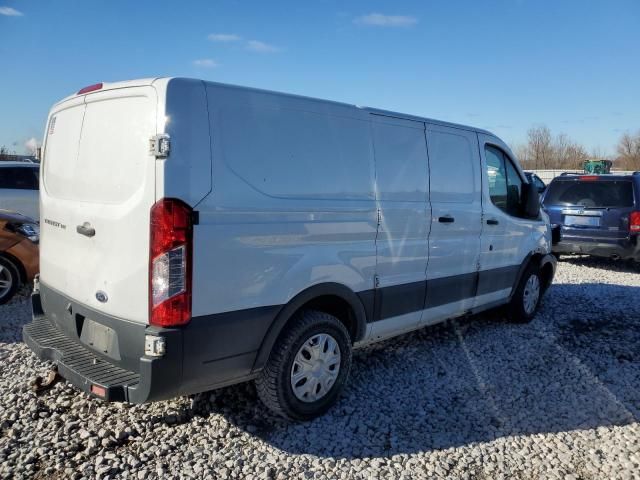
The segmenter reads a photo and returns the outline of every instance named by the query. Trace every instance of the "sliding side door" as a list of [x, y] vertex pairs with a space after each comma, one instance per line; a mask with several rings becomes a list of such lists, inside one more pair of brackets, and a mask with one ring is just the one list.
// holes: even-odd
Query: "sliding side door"
[[458, 315], [471, 308], [477, 289], [481, 231], [482, 227], [481, 168], [477, 136], [474, 131], [427, 123], [426, 133], [427, 137], [430, 171], [431, 226], [429, 240], [429, 260], [427, 270], [427, 286], [425, 308], [421, 322], [425, 325], [437, 322], [445, 318]]

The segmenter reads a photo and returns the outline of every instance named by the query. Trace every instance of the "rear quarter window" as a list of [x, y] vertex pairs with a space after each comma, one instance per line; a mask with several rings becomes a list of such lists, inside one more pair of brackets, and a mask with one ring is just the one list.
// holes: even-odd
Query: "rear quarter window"
[[631, 207], [634, 205], [633, 192], [633, 186], [631, 182], [626, 180], [614, 181], [608, 180], [606, 181], [562, 181], [552, 182], [548, 192], [544, 200], [545, 205], [557, 205], [593, 207]]

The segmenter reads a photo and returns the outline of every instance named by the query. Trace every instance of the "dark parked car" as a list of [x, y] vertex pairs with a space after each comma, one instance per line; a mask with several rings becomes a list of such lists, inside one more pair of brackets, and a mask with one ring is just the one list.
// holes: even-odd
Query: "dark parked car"
[[615, 259], [632, 259], [640, 262], [640, 171], [630, 175], [575, 175], [565, 174], [556, 178], [550, 183], [542, 200], [543, 206], [550, 218], [551, 224], [560, 230], [559, 241], [552, 247], [555, 254], [574, 253], [587, 254]]
[[525, 172], [525, 175], [529, 183], [534, 185], [537, 190], [539, 194], [541, 194], [545, 191], [547, 187], [545, 183], [533, 172]]

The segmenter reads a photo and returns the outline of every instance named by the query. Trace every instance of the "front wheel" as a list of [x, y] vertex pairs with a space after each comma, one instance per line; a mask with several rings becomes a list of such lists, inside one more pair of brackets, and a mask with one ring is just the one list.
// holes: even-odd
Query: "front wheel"
[[7, 303], [14, 296], [20, 285], [20, 279], [17, 267], [11, 261], [4, 257], [0, 257], [0, 305]]
[[336, 401], [348, 377], [352, 359], [352, 349], [350, 337], [344, 325], [336, 318], [323, 312], [309, 310], [302, 312], [295, 317], [290, 325], [277, 341], [266, 365], [256, 380], [256, 386], [259, 397], [266, 406], [275, 413], [290, 420], [309, 420], [326, 412]]
[[528, 323], [533, 319], [538, 309], [543, 291], [539, 268], [535, 264], [531, 263], [526, 269], [520, 280], [509, 305], [508, 312], [509, 319], [517, 323]]

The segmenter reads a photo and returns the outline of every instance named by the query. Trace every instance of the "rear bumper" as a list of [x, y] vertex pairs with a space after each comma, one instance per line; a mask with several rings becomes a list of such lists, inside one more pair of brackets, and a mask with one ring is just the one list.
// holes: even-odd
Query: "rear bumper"
[[[23, 340], [40, 359], [56, 363], [59, 374], [72, 384], [90, 395], [108, 401], [122, 401], [137, 404], [205, 391], [251, 379], [257, 373], [252, 370], [257, 351], [245, 351], [246, 343], [238, 342], [238, 332], [244, 332], [242, 339], [258, 340], [251, 335], [257, 330], [246, 322], [256, 318], [241, 316], [194, 319], [183, 328], [159, 328], [107, 316], [80, 304], [41, 283], [32, 296], [33, 321], [23, 327]], [[144, 354], [145, 335], [164, 337], [166, 353], [161, 357], [152, 357]], [[92, 328], [110, 339], [106, 342], [98, 342], [95, 335], [88, 335]], [[94, 386], [104, 390], [105, 395], [99, 395], [91, 390]], [[102, 344], [99, 349], [93, 342]]]
[[[182, 356], [181, 347], [181, 338], [173, 331], [153, 332], [165, 337], [167, 344], [167, 355], [162, 358], [153, 358], [142, 355], [134, 368], [129, 368], [89, 348], [80, 341], [67, 333], [55, 322], [46, 316], [42, 308], [40, 294], [36, 292], [32, 295], [33, 321], [23, 327], [23, 340], [40, 359], [56, 362], [59, 374], [76, 387], [93, 396], [98, 396], [92, 390], [92, 386], [101, 387], [106, 393], [98, 398], [108, 401], [123, 401], [133, 403], [139, 403], [170, 398], [178, 394]], [[145, 326], [141, 326], [141, 337], [144, 337]]]
[[562, 240], [552, 246], [553, 253], [566, 254], [574, 253], [579, 254], [585, 254], [607, 258], [616, 257], [625, 260], [633, 260], [640, 261], [640, 245], [638, 241], [638, 237], [634, 235], [623, 239], [618, 239], [580, 238], [576, 238], [568, 237], [563, 235]]

